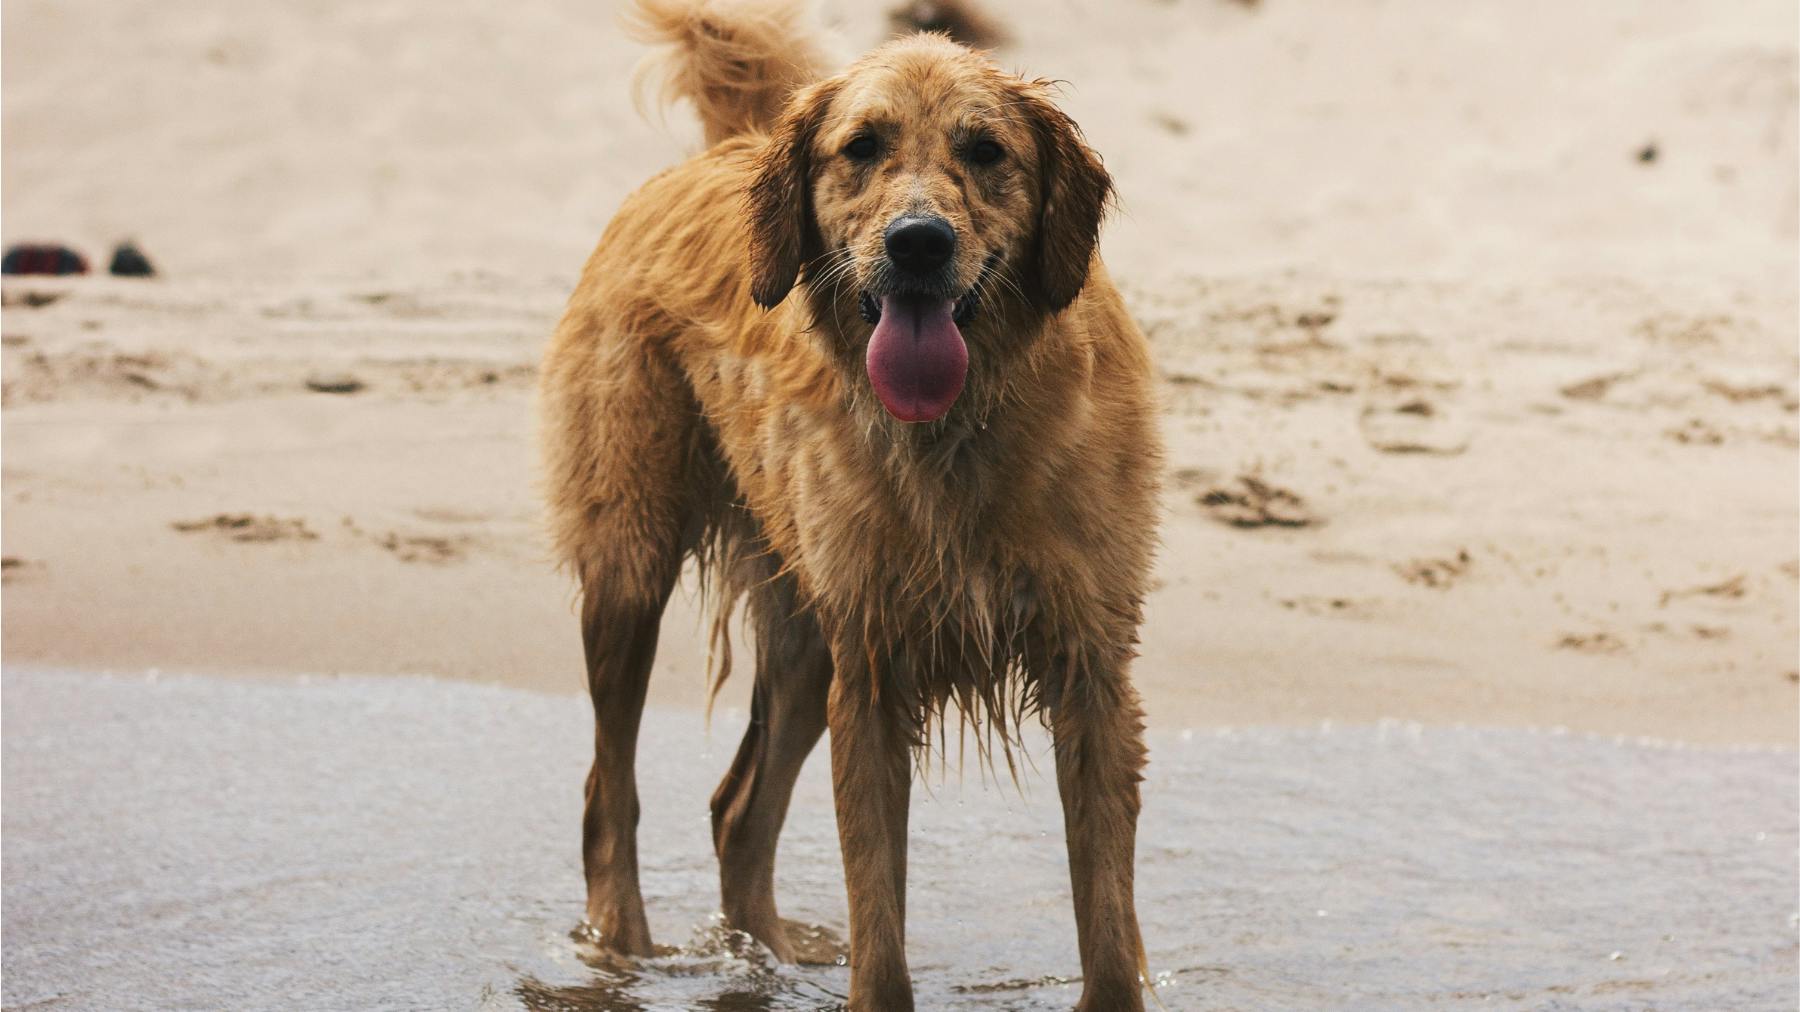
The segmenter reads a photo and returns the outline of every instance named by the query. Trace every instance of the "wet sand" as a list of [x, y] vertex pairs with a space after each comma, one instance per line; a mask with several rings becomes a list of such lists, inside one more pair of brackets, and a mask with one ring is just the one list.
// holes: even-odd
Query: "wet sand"
[[[228, 680], [164, 675], [155, 680], [9, 668], [4, 680], [6, 1007], [68, 1009], [516, 1008], [569, 1010], [816, 1009], [840, 1001], [848, 982], [843, 967], [784, 967], [718, 925], [706, 800], [733, 753], [743, 716], [721, 712], [709, 738], [693, 710], [651, 710], [640, 764], [644, 884], [654, 936], [678, 951], [634, 966], [608, 963], [570, 941], [583, 896], [575, 832], [590, 729], [580, 700], [510, 689], [403, 679]], [[1168, 1008], [1780, 1008], [1794, 999], [1797, 773], [1791, 751], [1759, 748], [1692, 748], [1549, 732], [1437, 729], [1397, 723], [1368, 728], [1155, 731], [1140, 845], [1139, 903], [1151, 965]], [[1031, 776], [1024, 793], [984, 784], [972, 770], [914, 786], [908, 949], [924, 1009], [1067, 1009], [1079, 978], [1056, 794]], [[845, 913], [823, 751], [803, 775], [782, 843], [777, 889], [783, 915], [842, 933]]]

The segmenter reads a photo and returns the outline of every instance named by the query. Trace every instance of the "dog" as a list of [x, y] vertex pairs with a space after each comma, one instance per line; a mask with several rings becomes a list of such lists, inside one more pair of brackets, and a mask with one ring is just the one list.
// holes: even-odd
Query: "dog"
[[912, 1009], [904, 939], [908, 803], [913, 772], [952, 719], [1010, 757], [1020, 725], [1035, 716], [1051, 730], [1083, 972], [1079, 1010], [1141, 1010], [1145, 960], [1133, 895], [1135, 829], [1145, 752], [1141, 701], [1129, 679], [1155, 541], [1161, 455], [1149, 349], [1097, 256], [1098, 233], [1114, 191], [1108, 173], [1044, 81], [1021, 80], [941, 34], [892, 40], [833, 75], [795, 5], [764, 0], [639, 0], [635, 12], [642, 33], [663, 46], [664, 97], [692, 101], [710, 147], [643, 184], [618, 210], [586, 264], [542, 363], [539, 400], [545, 488], [555, 552], [580, 584], [580, 621], [597, 733], [582, 828], [588, 937], [626, 955], [653, 952], [637, 876], [635, 746], [661, 616], [686, 559], [695, 559], [721, 632], [741, 605], [755, 636], [751, 726], [710, 804], [725, 918], [787, 961], [794, 956], [772, 890], [777, 840], [797, 773], [826, 729], [848, 900], [851, 1010]]

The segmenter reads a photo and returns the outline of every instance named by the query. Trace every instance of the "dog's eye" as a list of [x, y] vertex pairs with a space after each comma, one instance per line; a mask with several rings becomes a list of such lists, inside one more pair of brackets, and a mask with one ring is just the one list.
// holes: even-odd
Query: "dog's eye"
[[861, 161], [872, 159], [879, 152], [879, 143], [876, 138], [870, 135], [864, 134], [853, 138], [846, 146], [844, 150], [845, 154], [854, 159]]
[[973, 145], [969, 151], [969, 159], [977, 165], [989, 165], [999, 161], [1004, 154], [1004, 149], [996, 142], [989, 140], [982, 140]]

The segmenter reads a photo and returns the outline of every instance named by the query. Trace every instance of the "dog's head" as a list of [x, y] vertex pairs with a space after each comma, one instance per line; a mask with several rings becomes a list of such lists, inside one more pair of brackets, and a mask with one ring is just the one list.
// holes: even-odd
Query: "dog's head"
[[997, 318], [1060, 312], [1084, 286], [1112, 181], [1071, 120], [1051, 103], [1048, 83], [1026, 81], [1000, 71], [985, 58], [940, 36], [919, 35], [880, 47], [842, 74], [796, 93], [764, 149], [749, 193], [752, 296], [764, 307], [775, 307], [803, 279], [814, 297], [871, 324], [864, 360], [875, 391], [888, 411], [905, 422], [942, 418], [961, 391], [969, 361], [963, 334], [986, 312]]

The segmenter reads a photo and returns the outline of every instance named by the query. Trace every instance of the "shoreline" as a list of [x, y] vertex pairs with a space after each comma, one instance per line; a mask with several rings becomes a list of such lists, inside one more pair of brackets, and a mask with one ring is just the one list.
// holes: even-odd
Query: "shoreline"
[[[1150, 725], [1145, 729], [1154, 764], [1157, 750], [1181, 750], [1198, 741], [1254, 743], [1263, 746], [1342, 735], [1349, 739], [1417, 743], [1432, 738], [1502, 736], [1657, 753], [1690, 752], [1701, 755], [1800, 755], [1800, 745], [1759, 741], [1700, 742], [1642, 734], [1588, 730], [1550, 724], [1435, 722], [1382, 716], [1373, 720], [1349, 721], [1327, 718], [1316, 721], [1248, 724], [1211, 723]], [[579, 715], [588, 701], [583, 692], [418, 673], [328, 673], [289, 671], [235, 672], [186, 668], [91, 669], [8, 662], [0, 666], [5, 676], [32, 679], [69, 679], [117, 685], [204, 692], [240, 687], [273, 691], [304, 690], [392, 692], [489, 691], [504, 703], [565, 702]], [[710, 748], [722, 749], [708, 756], [727, 764], [748, 718], [747, 700], [721, 700], [713, 709], [709, 726], [703, 703], [674, 697], [647, 700], [644, 720], [679, 726], [700, 736]], [[973, 774], [986, 787], [1005, 787], [1009, 780], [992, 778], [996, 771], [983, 766], [939, 763], [940, 755], [934, 751], [929, 766], [916, 769], [914, 775], [933, 787]], [[1047, 729], [1028, 717], [1023, 729], [1026, 749], [1043, 760], [1052, 746]], [[823, 739], [807, 761], [825, 763]], [[1048, 779], [1048, 768], [1037, 769]]]

